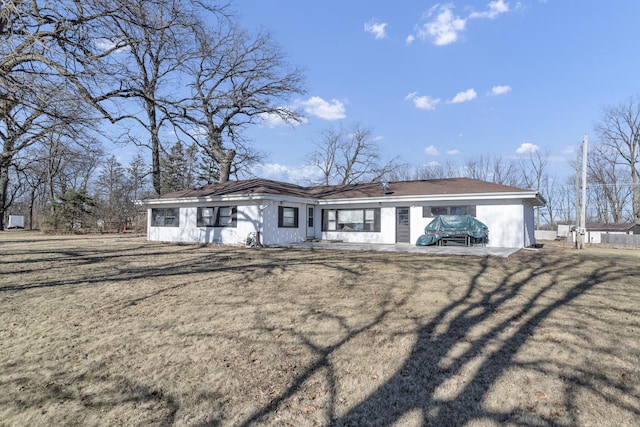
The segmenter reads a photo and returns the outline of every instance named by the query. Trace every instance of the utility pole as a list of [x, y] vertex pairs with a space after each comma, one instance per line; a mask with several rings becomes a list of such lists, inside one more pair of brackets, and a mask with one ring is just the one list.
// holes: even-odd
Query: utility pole
[[583, 249], [585, 244], [586, 230], [586, 195], [587, 173], [587, 164], [588, 142], [588, 135], [584, 134], [583, 142], [582, 165], [582, 190], [580, 218], [580, 230], [579, 228], [580, 239], [579, 237], [580, 243], [579, 248]]
[[579, 239], [580, 215], [580, 211], [579, 207], [581, 203], [580, 200], [580, 172], [581, 156], [579, 150], [576, 154], [576, 158], [575, 183], [575, 208], [574, 237], [574, 243], [576, 248], [579, 248]]

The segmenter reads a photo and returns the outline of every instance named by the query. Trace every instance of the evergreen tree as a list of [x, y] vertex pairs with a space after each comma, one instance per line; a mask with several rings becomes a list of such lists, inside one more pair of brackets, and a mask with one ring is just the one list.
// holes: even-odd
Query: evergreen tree
[[95, 206], [95, 202], [87, 193], [85, 189], [78, 190], [70, 189], [58, 196], [55, 211], [46, 222], [56, 231], [78, 231], [92, 227], [93, 209]]
[[162, 194], [170, 192], [178, 191], [195, 186], [196, 182], [196, 173], [197, 149], [195, 145], [191, 145], [185, 150], [182, 143], [179, 141], [173, 145], [168, 153], [161, 158]]

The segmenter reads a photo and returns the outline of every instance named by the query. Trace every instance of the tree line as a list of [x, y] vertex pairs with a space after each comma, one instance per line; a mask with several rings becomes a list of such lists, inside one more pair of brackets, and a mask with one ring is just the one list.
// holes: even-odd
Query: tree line
[[[99, 150], [99, 138], [105, 121], [118, 126], [117, 142], [136, 146], [148, 151], [151, 161], [149, 174], [153, 195], [163, 193], [161, 158], [166, 148], [163, 134], [173, 134], [177, 140], [190, 141], [197, 146], [198, 156], [209, 165], [206, 181], [226, 181], [241, 168], [250, 167], [260, 156], [243, 137], [243, 129], [267, 116], [291, 123], [301, 121], [303, 116], [286, 105], [292, 95], [303, 93], [303, 72], [289, 64], [283, 51], [267, 32], [251, 33], [242, 28], [227, 4], [204, 0], [6, 0], [0, 4], [0, 137], [3, 143], [0, 158], [0, 230], [10, 205], [24, 186], [37, 185], [33, 178], [25, 184], [24, 173], [37, 163], [63, 161], [55, 157], [57, 149], [84, 151], [80, 157], [71, 155], [64, 158], [79, 164], [81, 158]], [[55, 193], [48, 201], [53, 217], [57, 207], [55, 199], [67, 190], [69, 182], [52, 184], [50, 173], [48, 191]], [[87, 193], [88, 180], [84, 180], [76, 190]], [[92, 168], [81, 167], [81, 173], [74, 180], [83, 181], [82, 175]]]
[[[134, 200], [181, 189], [250, 175], [265, 156], [244, 137], [244, 129], [265, 119], [277, 118], [287, 123], [302, 123], [302, 114], [286, 105], [294, 95], [305, 93], [303, 71], [289, 64], [285, 54], [268, 32], [252, 33], [242, 28], [228, 5], [206, 0], [4, 0], [0, 6], [0, 231], [8, 214], [17, 211], [39, 221], [31, 227], [47, 225], [53, 229], [72, 229], [99, 217], [103, 227], [123, 229], [135, 218]], [[306, 159], [320, 176], [313, 184], [344, 184], [382, 180], [430, 179], [465, 176], [517, 187], [539, 189], [549, 203], [537, 213], [538, 225], [575, 221], [576, 176], [558, 178], [549, 173], [550, 153], [537, 151], [520, 160], [483, 155], [458, 164], [450, 162], [417, 166], [403, 163], [397, 158], [385, 159], [369, 127], [357, 125], [347, 128], [325, 129], [314, 142], [317, 148]], [[595, 129], [598, 142], [589, 150], [588, 211], [590, 221], [607, 222], [639, 221], [640, 213], [638, 156], [640, 152], [640, 99], [632, 98], [614, 107], [607, 107]], [[144, 152], [125, 165], [104, 154], [100, 141], [106, 138]]]

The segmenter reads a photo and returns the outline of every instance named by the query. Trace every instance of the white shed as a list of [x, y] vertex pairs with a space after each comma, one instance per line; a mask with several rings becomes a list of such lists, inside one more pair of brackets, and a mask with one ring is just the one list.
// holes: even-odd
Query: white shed
[[7, 226], [8, 229], [17, 228], [24, 228], [24, 216], [18, 215], [9, 215]]

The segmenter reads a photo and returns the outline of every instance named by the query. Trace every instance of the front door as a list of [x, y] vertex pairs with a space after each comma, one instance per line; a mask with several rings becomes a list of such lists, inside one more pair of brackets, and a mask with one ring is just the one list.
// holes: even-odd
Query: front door
[[307, 232], [306, 234], [307, 238], [315, 238], [315, 207], [311, 205], [307, 205]]
[[410, 243], [410, 211], [409, 207], [396, 207], [396, 243]]

